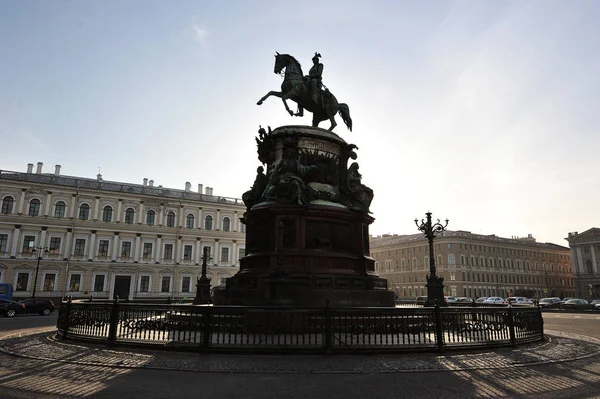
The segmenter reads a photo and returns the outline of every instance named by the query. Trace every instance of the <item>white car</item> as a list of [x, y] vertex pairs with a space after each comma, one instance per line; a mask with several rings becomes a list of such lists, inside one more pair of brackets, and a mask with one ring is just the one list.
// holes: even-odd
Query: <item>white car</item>
[[505, 302], [506, 304], [517, 305], [533, 305], [533, 302], [527, 298], [523, 297], [508, 297]]
[[504, 299], [500, 297], [488, 297], [484, 302], [483, 300], [483, 304], [504, 304]]

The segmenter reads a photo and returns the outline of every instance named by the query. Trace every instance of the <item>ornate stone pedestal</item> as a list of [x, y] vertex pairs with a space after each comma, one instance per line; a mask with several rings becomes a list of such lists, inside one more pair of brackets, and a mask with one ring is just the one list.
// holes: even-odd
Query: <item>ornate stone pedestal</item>
[[[328, 305], [338, 307], [394, 306], [394, 294], [387, 290], [387, 282], [374, 272], [374, 261], [369, 255], [369, 225], [375, 220], [367, 213], [373, 192], [361, 183], [357, 163], [348, 168], [348, 158], [356, 158], [353, 145], [349, 145], [337, 135], [323, 129], [301, 126], [285, 126], [268, 133], [263, 131], [258, 142], [260, 160], [268, 165], [265, 187], [254, 187], [243, 197], [249, 209], [242, 220], [246, 227], [246, 256], [240, 260], [240, 271], [226, 282], [226, 288], [215, 292], [214, 304], [219, 305], [324, 307]], [[259, 175], [255, 183], [263, 181]]]

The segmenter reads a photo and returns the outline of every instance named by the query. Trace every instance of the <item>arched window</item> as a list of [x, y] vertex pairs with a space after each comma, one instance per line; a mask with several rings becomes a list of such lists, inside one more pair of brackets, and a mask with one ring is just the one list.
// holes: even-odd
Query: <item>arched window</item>
[[55, 205], [55, 209], [54, 216], [57, 218], [62, 218], [65, 216], [66, 206], [65, 202], [61, 201], [58, 201]]
[[11, 196], [7, 196], [3, 198], [2, 207], [2, 213], [4, 214], [8, 214], [12, 213], [13, 208], [14, 204], [14, 198]]
[[207, 215], [205, 218], [205, 227], [204, 225], [205, 230], [212, 230], [213, 219], [211, 215]]
[[170, 227], [174, 227], [175, 225], [175, 213], [171, 211], [167, 215], [167, 226]]
[[230, 231], [230, 226], [231, 222], [229, 217], [225, 217], [224, 219], [223, 217], [223, 225], [222, 230], [225, 231]]
[[133, 224], [135, 220], [135, 212], [133, 208], [127, 208], [125, 212], [125, 223], [129, 224]]
[[32, 216], [37, 216], [39, 215], [41, 203], [39, 199], [32, 199], [30, 202], [29, 211], [29, 215]]
[[87, 204], [85, 203], [80, 205], [79, 218], [81, 220], [88, 220], [89, 218], [90, 206]]
[[105, 222], [111, 222], [112, 220], [112, 215], [113, 211], [112, 207], [107, 205], [103, 208], [102, 221]]
[[193, 227], [194, 229], [195, 218], [193, 214], [188, 214], [186, 218], [186, 228], [192, 229]]
[[155, 223], [155, 212], [154, 210], [150, 210], [147, 212], [147, 216], [146, 221], [147, 225], [154, 225]]

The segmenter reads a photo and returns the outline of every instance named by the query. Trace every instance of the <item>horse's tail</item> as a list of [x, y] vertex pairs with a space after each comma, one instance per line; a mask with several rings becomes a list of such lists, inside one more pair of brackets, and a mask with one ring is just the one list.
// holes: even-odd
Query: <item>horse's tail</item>
[[344, 103], [340, 103], [339, 106], [339, 113], [342, 118], [342, 119], [350, 131], [352, 131], [352, 119], [351, 119], [348, 105]]

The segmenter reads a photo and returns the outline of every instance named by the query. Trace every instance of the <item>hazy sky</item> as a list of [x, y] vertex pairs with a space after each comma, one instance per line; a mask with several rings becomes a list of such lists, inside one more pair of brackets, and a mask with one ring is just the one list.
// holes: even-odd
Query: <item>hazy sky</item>
[[275, 51], [295, 55], [307, 73], [315, 50], [323, 54], [324, 84], [350, 108], [355, 130], [349, 133], [339, 117], [336, 132], [348, 142], [356, 144], [363, 183], [374, 189], [372, 233], [416, 234], [413, 220], [431, 209], [435, 217], [451, 219], [449, 228], [508, 237], [532, 234], [540, 241], [568, 245], [564, 239], [569, 231], [582, 231], [600, 224], [600, 133], [600, 1], [298, 1], [47, 1], [7, 0], [0, 2], [0, 169], [25, 171], [27, 163], [44, 162], [44, 172], [53, 172], [55, 164], [62, 164], [62, 174], [95, 178], [99, 166], [105, 180], [141, 183], [144, 176], [163, 186], [183, 189], [186, 181], [213, 187], [216, 195], [239, 197], [252, 184], [258, 163], [254, 138], [259, 125], [311, 124], [311, 116], [290, 118], [279, 99], [273, 97], [258, 107], [255, 102], [269, 90], [279, 90], [283, 78], [273, 73]]

